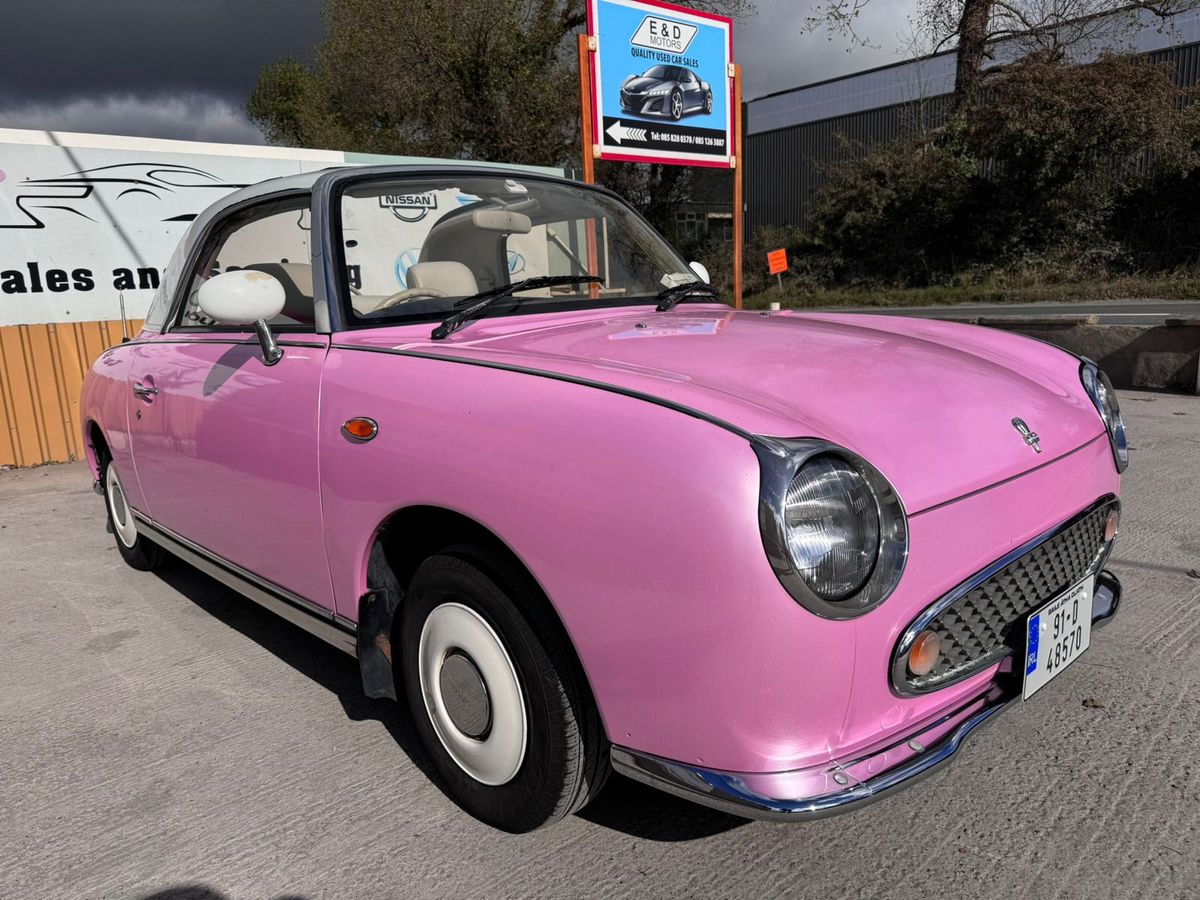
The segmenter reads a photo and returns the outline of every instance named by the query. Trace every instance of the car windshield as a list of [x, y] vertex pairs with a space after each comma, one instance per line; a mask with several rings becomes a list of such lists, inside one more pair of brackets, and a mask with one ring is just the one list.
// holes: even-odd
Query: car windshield
[[642, 77], [673, 80], [676, 80], [678, 70], [672, 67], [668, 67], [659, 65], [649, 69], [644, 73]]
[[596, 276], [598, 283], [554, 284], [519, 293], [520, 302], [496, 303], [487, 315], [541, 311], [590, 305], [619, 305], [651, 301], [664, 289], [696, 280], [696, 276], [676, 252], [626, 204], [605, 192], [575, 184], [535, 177], [467, 174], [462, 176], [389, 178], [352, 184], [342, 193], [340, 226], [350, 310], [356, 324], [441, 320], [458, 310], [464, 298], [539, 276]]

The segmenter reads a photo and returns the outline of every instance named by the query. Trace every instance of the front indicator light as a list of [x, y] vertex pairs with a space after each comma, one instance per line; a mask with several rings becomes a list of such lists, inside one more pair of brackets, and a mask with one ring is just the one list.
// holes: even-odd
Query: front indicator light
[[1106, 520], [1104, 534], [1104, 541], [1107, 543], [1113, 541], [1118, 534], [1120, 517], [1119, 509], [1114, 507], [1109, 512]]
[[926, 630], [919, 634], [913, 644], [908, 656], [908, 669], [914, 676], [924, 676], [931, 673], [940, 659], [941, 641], [939, 634], [931, 630]]
[[374, 419], [366, 417], [354, 417], [346, 421], [342, 427], [343, 434], [353, 442], [363, 443], [372, 440], [378, 432], [378, 426]]

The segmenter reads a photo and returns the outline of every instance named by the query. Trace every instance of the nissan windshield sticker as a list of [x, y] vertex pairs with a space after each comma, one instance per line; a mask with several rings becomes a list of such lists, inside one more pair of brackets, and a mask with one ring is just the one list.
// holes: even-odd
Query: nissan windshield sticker
[[729, 68], [732, 62], [732, 20], [672, 5], [642, 0], [589, 0], [589, 33], [596, 37], [596, 52], [592, 54], [593, 80], [594, 137], [603, 158], [727, 167], [734, 150], [731, 140], [732, 120]]
[[438, 208], [436, 193], [431, 192], [410, 194], [386, 194], [380, 196], [379, 201], [381, 207], [390, 208], [396, 217], [406, 222], [417, 222], [424, 218], [430, 211]]

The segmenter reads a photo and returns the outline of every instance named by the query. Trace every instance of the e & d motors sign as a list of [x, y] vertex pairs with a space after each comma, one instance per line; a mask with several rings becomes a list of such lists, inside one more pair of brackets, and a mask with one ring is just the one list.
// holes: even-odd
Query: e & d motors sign
[[728, 167], [734, 154], [730, 70], [732, 62], [732, 21], [727, 18], [650, 0], [589, 0], [589, 33], [596, 41], [596, 52], [592, 54], [593, 134], [603, 159]]

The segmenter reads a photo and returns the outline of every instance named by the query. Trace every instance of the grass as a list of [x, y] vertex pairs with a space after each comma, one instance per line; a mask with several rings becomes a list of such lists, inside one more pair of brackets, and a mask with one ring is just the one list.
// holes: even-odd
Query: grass
[[1156, 277], [1129, 276], [1072, 283], [1053, 283], [1035, 280], [934, 286], [923, 288], [879, 288], [859, 287], [803, 289], [793, 281], [790, 285], [785, 274], [782, 292], [774, 286], [744, 298], [747, 308], [766, 308], [769, 303], [777, 301], [785, 308], [872, 307], [896, 307], [950, 305], [973, 303], [1001, 304], [1005, 303], [1084, 302], [1108, 299], [1139, 299], [1143, 298], [1191, 300], [1200, 299], [1200, 276]]

